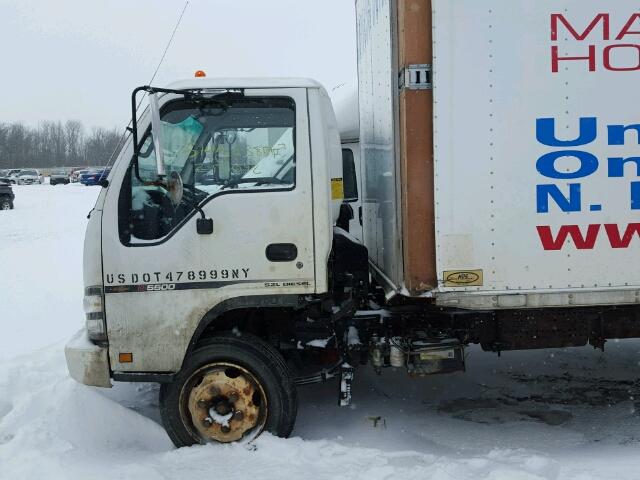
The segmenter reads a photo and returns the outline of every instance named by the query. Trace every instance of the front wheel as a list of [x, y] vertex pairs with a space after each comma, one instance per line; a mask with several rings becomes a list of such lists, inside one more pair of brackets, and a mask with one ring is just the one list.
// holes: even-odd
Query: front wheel
[[160, 411], [163, 423], [170, 438], [177, 447], [187, 446], [199, 443], [226, 443], [252, 440], [265, 430], [281, 437], [289, 436], [293, 428], [297, 411], [297, 397], [294, 383], [284, 360], [278, 351], [257, 337], [244, 334], [240, 336], [221, 336], [210, 339], [197, 348], [186, 358], [182, 369], [171, 383], [162, 385], [160, 391]]
[[0, 210], [10, 210], [12, 209], [12, 205], [10, 200], [6, 198], [0, 198]]

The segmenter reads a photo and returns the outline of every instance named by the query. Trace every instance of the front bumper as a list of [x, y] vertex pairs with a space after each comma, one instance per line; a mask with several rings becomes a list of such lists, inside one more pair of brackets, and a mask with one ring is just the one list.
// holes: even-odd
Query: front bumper
[[75, 334], [69, 341], [65, 347], [65, 354], [68, 370], [71, 377], [78, 382], [87, 385], [102, 387], [111, 388], [110, 372], [107, 347], [102, 347], [94, 344], [89, 340], [86, 330], [82, 329]]

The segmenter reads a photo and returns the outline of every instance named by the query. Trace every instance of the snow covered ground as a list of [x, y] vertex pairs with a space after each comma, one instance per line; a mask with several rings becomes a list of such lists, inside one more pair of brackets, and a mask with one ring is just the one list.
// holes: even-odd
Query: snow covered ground
[[156, 385], [117, 384], [111, 391], [80, 386], [67, 377], [62, 347], [66, 339], [82, 325], [81, 245], [86, 217], [98, 192], [98, 187], [44, 185], [16, 187], [16, 210], [0, 214], [0, 479], [168, 479], [213, 478], [236, 479], [434, 479], [441, 480], [640, 479], [640, 417], [636, 411], [640, 403], [640, 341], [609, 342], [605, 354], [587, 348], [504, 353], [502, 357], [468, 348], [468, 372], [411, 381], [404, 372], [387, 370], [380, 377], [368, 370], [357, 371], [354, 395], [355, 406], [341, 410], [337, 405], [337, 385], [333, 383], [302, 388], [298, 422], [292, 438], [285, 440], [263, 435], [252, 450], [244, 446], [202, 446], [175, 450], [159, 423]]

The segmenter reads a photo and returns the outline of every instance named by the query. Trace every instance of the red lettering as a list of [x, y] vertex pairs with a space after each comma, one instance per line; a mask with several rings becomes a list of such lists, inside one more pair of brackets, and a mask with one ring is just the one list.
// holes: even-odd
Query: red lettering
[[640, 19], [640, 13], [635, 13], [637, 14], [633, 14], [627, 23], [616, 38], [616, 40], [621, 40], [627, 35], [640, 35], [640, 31], [631, 31], [631, 28], [636, 21]]
[[562, 250], [567, 239], [570, 236], [577, 249], [583, 250], [586, 249], [593, 249], [595, 245], [601, 225], [599, 224], [588, 225], [586, 237], [581, 232], [580, 226], [576, 225], [564, 225], [560, 227], [555, 239], [550, 226], [536, 226], [544, 250]]
[[596, 72], [596, 45], [589, 45], [589, 56], [585, 57], [560, 57], [559, 52], [558, 46], [552, 46], [552, 73], [558, 73], [559, 69], [559, 62], [564, 61], [576, 61], [587, 60], [589, 63], [589, 72]]
[[562, 14], [551, 14], [551, 37], [552, 41], [557, 41], [558, 39], [559, 22], [563, 24], [570, 34], [577, 40], [581, 41], [586, 39], [601, 21], [603, 25], [603, 40], [610, 40], [610, 27], [609, 14], [603, 13], [599, 13], [581, 35]]
[[623, 236], [621, 238], [619, 227], [617, 224], [605, 224], [604, 226], [610, 243], [612, 248], [628, 248], [633, 238], [636, 234], [640, 235], [640, 223], [632, 223], [627, 226]]
[[[640, 70], [640, 45], [626, 44], [622, 44], [620, 45], [613, 45], [609, 46], [604, 49], [604, 66], [607, 70], [616, 71], [635, 71]], [[638, 61], [637, 65], [629, 67], [616, 67], [612, 66], [611, 61], [611, 53], [614, 49], [618, 49], [621, 48], [631, 48], [635, 49], [638, 55]]]

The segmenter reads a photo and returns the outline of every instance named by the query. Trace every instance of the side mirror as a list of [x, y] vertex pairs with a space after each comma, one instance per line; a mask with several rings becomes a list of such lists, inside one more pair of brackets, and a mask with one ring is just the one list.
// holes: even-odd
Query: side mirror
[[201, 235], [208, 235], [213, 233], [213, 220], [206, 218], [198, 218], [196, 222], [197, 233]]

